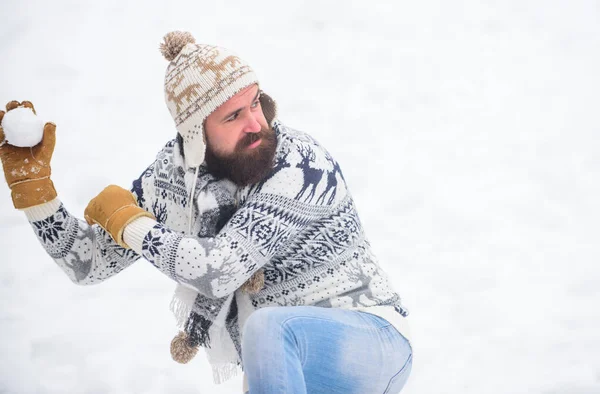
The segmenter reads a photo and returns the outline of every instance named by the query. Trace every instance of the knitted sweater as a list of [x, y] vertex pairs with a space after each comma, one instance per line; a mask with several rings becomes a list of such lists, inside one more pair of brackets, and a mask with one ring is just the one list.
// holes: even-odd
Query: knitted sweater
[[[238, 188], [226, 180], [214, 180], [202, 167], [199, 173], [187, 167], [175, 140], [169, 142], [159, 153], [156, 160], [133, 184], [132, 189], [140, 206], [154, 214], [158, 220], [143, 218], [135, 221], [125, 229], [125, 240], [133, 249], [125, 249], [116, 244], [106, 232], [96, 225], [91, 226], [71, 215], [58, 199], [26, 211], [33, 228], [46, 251], [76, 284], [90, 284], [101, 282], [125, 268], [142, 256], [168, 277], [208, 298], [222, 298], [232, 294], [259, 269], [264, 270], [265, 284], [260, 292], [250, 295], [248, 308], [256, 309], [268, 306], [284, 306], [305, 305], [364, 309], [385, 306], [387, 311], [396, 311], [390, 321], [399, 328], [402, 317], [408, 314], [372, 252], [339, 165], [324, 148], [308, 135], [275, 122], [274, 128], [278, 139], [273, 171], [260, 183]], [[232, 208], [229, 220], [216, 226], [221, 230], [213, 237], [205, 236], [206, 223], [218, 221], [228, 207]], [[193, 189], [194, 179], [201, 184], [190, 201], [189, 191]], [[199, 206], [199, 202], [213, 201], [213, 206]], [[241, 326], [251, 310], [239, 321]], [[211, 189], [210, 198], [204, 195]], [[385, 309], [372, 308], [379, 312]]]

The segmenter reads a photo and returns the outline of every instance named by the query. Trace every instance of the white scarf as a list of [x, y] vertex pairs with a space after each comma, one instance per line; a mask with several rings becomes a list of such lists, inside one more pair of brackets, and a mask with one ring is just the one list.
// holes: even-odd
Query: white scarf
[[[174, 315], [178, 326], [183, 330], [191, 313], [196, 312], [211, 321], [211, 325], [208, 331], [210, 346], [205, 346], [206, 354], [213, 371], [213, 379], [216, 384], [220, 384], [238, 375], [241, 370], [241, 360], [236, 347], [241, 347], [241, 328], [246, 319], [254, 309], [252, 305], [248, 294], [239, 290], [223, 299], [204, 299], [208, 303], [219, 308], [217, 316], [212, 318], [201, 311], [205, 308], [195, 308], [197, 302], [202, 302], [202, 297], [198, 298], [199, 292], [183, 284], [177, 284], [170, 308]], [[198, 177], [198, 168], [196, 168], [189, 199], [190, 205], [188, 228], [188, 235], [193, 236], [200, 226], [200, 222], [193, 227], [194, 218], [192, 201], [196, 200], [199, 211], [197, 217], [201, 219], [203, 213], [219, 207], [218, 202], [212, 193], [201, 185], [197, 198], [195, 193]], [[226, 322], [227, 316], [232, 306], [232, 302], [236, 302], [237, 312], [237, 328], [232, 334], [228, 329]], [[232, 195], [236, 192], [236, 185], [230, 183], [223, 183]], [[186, 185], [190, 182], [189, 176], [190, 172], [186, 172]]]

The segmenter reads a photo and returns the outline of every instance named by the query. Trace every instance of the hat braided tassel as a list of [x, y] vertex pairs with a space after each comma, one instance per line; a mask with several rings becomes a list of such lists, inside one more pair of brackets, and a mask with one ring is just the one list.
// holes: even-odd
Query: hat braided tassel
[[200, 346], [194, 346], [190, 343], [188, 334], [181, 330], [172, 340], [170, 349], [173, 360], [181, 364], [185, 364], [192, 360], [198, 352]]
[[[170, 349], [173, 360], [181, 364], [186, 364], [194, 358], [198, 352], [200, 346], [194, 346], [191, 342], [189, 335], [185, 331], [181, 331], [172, 339]], [[252, 274], [254, 275], [242, 285], [241, 290], [249, 294], [256, 294], [261, 291], [264, 286], [264, 272], [262, 269]]]

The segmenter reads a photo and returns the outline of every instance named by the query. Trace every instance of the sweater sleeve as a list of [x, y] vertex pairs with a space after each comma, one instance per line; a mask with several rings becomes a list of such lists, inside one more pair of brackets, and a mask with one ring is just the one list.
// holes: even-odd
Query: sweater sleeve
[[85, 221], [78, 219], [70, 214], [58, 198], [44, 204], [25, 209], [25, 213], [38, 239], [48, 254], [74, 283], [82, 285], [96, 284], [105, 280], [129, 266], [138, 259], [139, 255], [132, 250], [121, 247], [98, 225], [89, 226]]
[[184, 235], [168, 228], [155, 220], [141, 217], [125, 228], [124, 241], [162, 272], [174, 280], [189, 287], [210, 298], [220, 298], [231, 294], [250, 278], [252, 274], [268, 262], [291, 234], [298, 230], [296, 226], [285, 225], [275, 214], [263, 212], [254, 204], [250, 203], [239, 209], [220, 232], [214, 237], [203, 238]]
[[300, 210], [293, 196], [298, 191], [283, 187], [270, 188], [268, 184], [263, 188], [269, 193], [256, 193], [250, 196], [228, 221], [215, 237], [200, 237], [185, 235], [168, 228], [163, 224], [148, 218], [137, 219], [124, 229], [124, 241], [163, 273], [177, 282], [192, 288], [204, 296], [211, 298], [222, 298], [232, 293], [242, 285], [259, 269], [272, 259], [293, 235], [307, 224], [303, 220], [290, 219]]
[[[85, 221], [77, 218], [69, 213], [60, 200], [57, 198], [47, 203], [25, 209], [24, 211], [38, 239], [48, 254], [74, 283], [81, 285], [89, 285], [99, 283], [113, 276], [134, 263], [141, 256], [133, 250], [124, 248], [117, 244], [107, 232], [98, 225], [90, 225]], [[153, 162], [132, 184], [131, 191], [135, 196], [139, 206], [148, 210], [145, 202], [143, 180], [151, 175], [154, 167]]]

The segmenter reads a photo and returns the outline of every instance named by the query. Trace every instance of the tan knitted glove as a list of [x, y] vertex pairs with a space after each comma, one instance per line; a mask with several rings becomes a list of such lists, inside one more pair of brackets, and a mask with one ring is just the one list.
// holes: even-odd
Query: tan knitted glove
[[[36, 146], [29, 148], [16, 147], [4, 142], [5, 136], [0, 126], [0, 158], [4, 172], [5, 178], [10, 188], [14, 207], [18, 209], [23, 209], [49, 202], [58, 196], [50, 177], [51, 171], [50, 162], [55, 145], [55, 123], [45, 123], [42, 141]], [[35, 111], [32, 103], [27, 101], [20, 103], [16, 101], [11, 101], [6, 106], [7, 112], [19, 107], [28, 107]], [[5, 114], [4, 110], [0, 111], [0, 123]]]
[[91, 225], [95, 223], [99, 225], [112, 236], [113, 239], [121, 246], [129, 249], [129, 246], [124, 242], [123, 237], [125, 227], [136, 219], [142, 217], [148, 217], [156, 220], [153, 214], [138, 206], [135, 196], [128, 190], [115, 185], [110, 185], [91, 200], [85, 210], [84, 215], [87, 222]]

